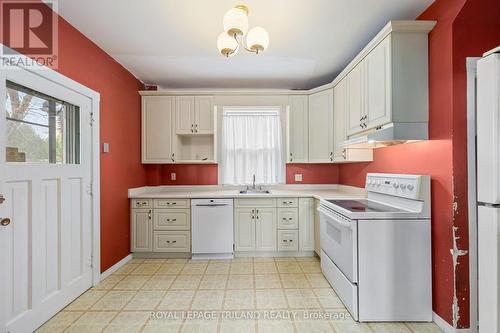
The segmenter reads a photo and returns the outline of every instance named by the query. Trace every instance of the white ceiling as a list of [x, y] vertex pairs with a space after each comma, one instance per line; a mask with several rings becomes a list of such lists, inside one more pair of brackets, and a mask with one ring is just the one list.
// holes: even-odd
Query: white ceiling
[[[164, 88], [265, 88], [306, 89], [330, 82], [389, 20], [402, 19], [414, 19], [434, 0], [197, 0], [59, 0], [59, 13], [67, 20], [108, 53], [143, 82], [158, 85]], [[241, 51], [232, 58], [227, 59], [219, 55], [216, 46], [216, 38], [222, 30], [222, 20], [225, 12], [239, 3], [249, 5], [249, 26], [262, 25], [270, 34], [270, 44], [268, 50], [258, 56]]]

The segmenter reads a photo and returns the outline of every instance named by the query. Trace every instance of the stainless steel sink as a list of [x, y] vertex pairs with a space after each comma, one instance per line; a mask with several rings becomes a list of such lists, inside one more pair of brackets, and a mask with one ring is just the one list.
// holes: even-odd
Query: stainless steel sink
[[270, 194], [272, 193], [268, 190], [258, 189], [246, 189], [244, 190], [240, 190], [239, 194]]

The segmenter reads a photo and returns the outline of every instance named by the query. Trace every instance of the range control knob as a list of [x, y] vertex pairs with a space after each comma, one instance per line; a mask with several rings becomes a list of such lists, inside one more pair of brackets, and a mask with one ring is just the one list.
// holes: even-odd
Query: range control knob
[[399, 183], [398, 182], [394, 182], [393, 185], [393, 187], [397, 189], [399, 187]]
[[402, 190], [406, 189], [407, 185], [403, 183], [400, 185], [400, 187]]
[[414, 189], [414, 185], [410, 184], [408, 184], [407, 187], [408, 190], [412, 191]]

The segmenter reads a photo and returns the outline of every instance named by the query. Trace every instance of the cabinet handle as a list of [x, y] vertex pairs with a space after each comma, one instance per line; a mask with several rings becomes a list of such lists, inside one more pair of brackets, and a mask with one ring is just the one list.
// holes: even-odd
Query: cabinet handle
[[194, 124], [191, 124], [191, 131], [193, 134], [194, 130]]
[[333, 161], [333, 152], [330, 152], [330, 161]]
[[171, 158], [172, 162], [175, 162], [175, 153], [172, 153]]
[[256, 213], [256, 219], [259, 219], [259, 211], [257, 208]]
[[293, 240], [288, 240], [289, 242], [293, 242]]
[[255, 211], [256, 210], [252, 209], [251, 214], [251, 219], [255, 219]]
[[173, 244], [177, 242], [175, 240], [171, 241], [166, 240], [168, 241], [165, 242], [168, 244]]
[[294, 161], [293, 160], [293, 153], [290, 153], [290, 162]]
[[176, 219], [166, 219], [167, 222], [176, 222]]
[[342, 152], [342, 156], [345, 161], [346, 158], [346, 149], [343, 149]]
[[152, 210], [150, 209], [148, 213], [148, 219], [151, 220], [152, 218]]
[[195, 124], [195, 133], [198, 133], [198, 124]]

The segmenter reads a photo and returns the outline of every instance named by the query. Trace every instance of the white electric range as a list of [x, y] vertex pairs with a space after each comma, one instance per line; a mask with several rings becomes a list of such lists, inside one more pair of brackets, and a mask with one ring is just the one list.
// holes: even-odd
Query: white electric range
[[323, 273], [355, 320], [362, 321], [432, 321], [431, 252], [431, 218], [430, 177], [418, 175], [386, 174], [367, 174], [366, 183], [367, 198], [359, 200], [321, 200], [319, 209], [320, 219], [321, 266]]

